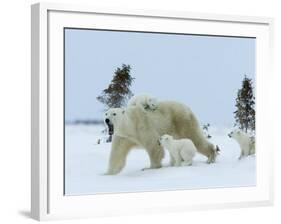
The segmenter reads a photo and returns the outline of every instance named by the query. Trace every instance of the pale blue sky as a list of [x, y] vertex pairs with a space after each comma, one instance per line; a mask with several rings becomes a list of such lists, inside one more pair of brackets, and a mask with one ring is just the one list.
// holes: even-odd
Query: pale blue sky
[[106, 31], [71, 29], [65, 29], [65, 120], [86, 119], [102, 119], [104, 106], [95, 99], [109, 84], [116, 68], [123, 64], [130, 64], [132, 68], [131, 73], [135, 80], [131, 88], [134, 94], [147, 93], [160, 99], [170, 99], [182, 102], [189, 106], [195, 113], [201, 123], [209, 123], [213, 125], [228, 126], [234, 123], [233, 114], [236, 95], [245, 74], [255, 82], [255, 39], [251, 38], [220, 37], [208, 36], [184, 35], [128, 32]]

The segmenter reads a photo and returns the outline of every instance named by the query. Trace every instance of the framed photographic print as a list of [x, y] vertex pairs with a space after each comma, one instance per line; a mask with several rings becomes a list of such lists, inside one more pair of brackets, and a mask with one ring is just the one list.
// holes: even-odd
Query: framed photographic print
[[90, 217], [188, 210], [193, 209], [271, 205], [273, 200], [272, 140], [269, 132], [271, 120], [269, 105], [272, 70], [272, 38], [273, 20], [269, 18], [161, 11], [96, 9], [91, 7], [39, 3], [32, 6], [32, 190], [31, 207], [32, 217], [39, 220], [65, 218]]

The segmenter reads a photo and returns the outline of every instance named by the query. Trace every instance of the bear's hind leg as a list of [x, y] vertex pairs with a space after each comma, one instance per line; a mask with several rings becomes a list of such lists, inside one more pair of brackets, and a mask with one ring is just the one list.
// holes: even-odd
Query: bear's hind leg
[[188, 166], [192, 165], [193, 157], [195, 155], [193, 155], [189, 152], [185, 150], [181, 150], [180, 152], [181, 158], [182, 156], [183, 162], [180, 164], [183, 166]]

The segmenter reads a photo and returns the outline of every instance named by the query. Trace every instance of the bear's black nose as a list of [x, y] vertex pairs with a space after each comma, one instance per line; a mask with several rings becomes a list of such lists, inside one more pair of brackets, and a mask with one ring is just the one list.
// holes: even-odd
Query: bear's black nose
[[106, 117], [105, 121], [107, 124], [111, 121], [107, 118]]

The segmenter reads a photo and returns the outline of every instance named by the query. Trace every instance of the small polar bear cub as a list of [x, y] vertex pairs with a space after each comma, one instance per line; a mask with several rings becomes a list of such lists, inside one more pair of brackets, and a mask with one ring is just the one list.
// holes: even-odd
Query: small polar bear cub
[[241, 153], [239, 159], [239, 160], [249, 155], [255, 154], [255, 141], [254, 137], [249, 136], [248, 134], [240, 130], [235, 130], [228, 134], [229, 137], [235, 139], [238, 143], [240, 147], [241, 151]]
[[180, 139], [176, 140], [171, 136], [166, 134], [161, 137], [160, 137], [159, 141], [160, 145], [168, 150], [170, 154], [171, 160], [171, 166], [179, 166], [183, 165], [184, 166], [188, 166], [192, 165], [193, 159], [197, 151], [196, 147], [190, 139]]
[[139, 106], [145, 110], [151, 110], [153, 111], [157, 109], [158, 105], [158, 100], [154, 97], [149, 96], [149, 95], [144, 94], [142, 95], [138, 95], [134, 96], [129, 100], [128, 105], [129, 106]]

